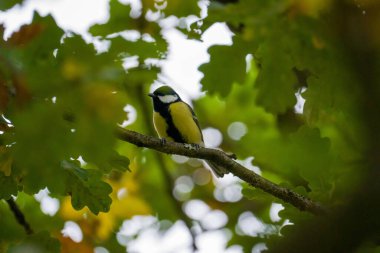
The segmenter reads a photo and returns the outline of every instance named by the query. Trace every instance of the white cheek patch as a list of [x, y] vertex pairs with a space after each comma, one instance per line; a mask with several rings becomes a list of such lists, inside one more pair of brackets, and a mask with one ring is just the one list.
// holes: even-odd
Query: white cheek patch
[[158, 96], [158, 98], [159, 98], [161, 102], [166, 103], [171, 103], [176, 101], [177, 99], [178, 101], [178, 96], [176, 95], [167, 95], [163, 96]]

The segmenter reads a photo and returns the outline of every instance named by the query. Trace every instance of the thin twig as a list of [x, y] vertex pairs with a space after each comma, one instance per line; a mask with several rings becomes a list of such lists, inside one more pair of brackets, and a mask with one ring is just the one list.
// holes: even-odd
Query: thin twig
[[17, 221], [24, 229], [26, 233], [27, 234], [29, 235], [33, 233], [33, 231], [30, 226], [28, 222], [26, 220], [24, 215], [18, 206], [13, 199], [14, 198], [9, 198], [11, 199], [6, 200]]
[[306, 211], [318, 215], [324, 214], [326, 211], [321, 205], [291, 190], [276, 184], [260, 176], [254, 172], [246, 168], [229, 157], [229, 155], [219, 150], [200, 147], [194, 148], [189, 148], [189, 146], [185, 144], [168, 141], [164, 143], [159, 139], [151, 136], [146, 136], [136, 132], [124, 129], [119, 127], [116, 131], [116, 133], [119, 139], [133, 144], [140, 147], [144, 147], [156, 150], [163, 153], [180, 155], [212, 161], [228, 170], [233, 174], [252, 186], [260, 189], [292, 205], [302, 211]]

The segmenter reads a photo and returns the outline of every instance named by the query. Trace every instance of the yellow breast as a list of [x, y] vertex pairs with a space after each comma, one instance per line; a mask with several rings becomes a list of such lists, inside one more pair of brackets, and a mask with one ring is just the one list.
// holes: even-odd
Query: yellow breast
[[203, 145], [202, 134], [200, 130], [193, 117], [191, 109], [186, 103], [182, 102], [175, 102], [177, 103], [172, 103], [169, 107], [174, 125], [179, 131], [187, 143], [193, 143]]
[[168, 136], [166, 130], [167, 132], [167, 123], [166, 123], [164, 118], [157, 112], [154, 112], [153, 115], [153, 120], [155, 129], [158, 134], [160, 138], [164, 138], [170, 141], [173, 141], [173, 139]]
[[[169, 108], [170, 114], [172, 118], [172, 122], [174, 126], [179, 132], [186, 143], [194, 143], [203, 146], [203, 140], [201, 131], [198, 126], [194, 118], [190, 107], [186, 103], [182, 102], [178, 102], [170, 104]], [[155, 128], [160, 138], [164, 138], [170, 141], [174, 141], [174, 139], [169, 136], [167, 132], [168, 127], [168, 123], [166, 121], [158, 112], [153, 112], [153, 119]]]

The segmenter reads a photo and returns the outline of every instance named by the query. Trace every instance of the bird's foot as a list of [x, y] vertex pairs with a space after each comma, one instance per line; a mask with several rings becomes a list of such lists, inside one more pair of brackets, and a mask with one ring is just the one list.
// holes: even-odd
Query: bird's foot
[[232, 159], [235, 160], [237, 159], [237, 155], [233, 153], [226, 153], [227, 156]]
[[161, 146], [164, 146], [167, 142], [168, 141], [164, 138], [160, 138], [160, 142]]

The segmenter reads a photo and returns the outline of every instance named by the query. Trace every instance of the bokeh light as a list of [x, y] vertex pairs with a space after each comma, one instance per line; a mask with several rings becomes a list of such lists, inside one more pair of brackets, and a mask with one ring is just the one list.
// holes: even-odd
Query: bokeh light
[[175, 182], [175, 185], [173, 190], [173, 194], [176, 199], [183, 201], [189, 198], [190, 197], [190, 193], [193, 189], [194, 188], [194, 184], [191, 177], [189, 176], [182, 176], [178, 178], [177, 178]]
[[206, 147], [215, 148], [220, 146], [223, 140], [223, 137], [221, 133], [218, 129], [209, 127], [202, 130], [204, 140]]
[[228, 127], [227, 131], [230, 138], [237, 141], [241, 139], [247, 132], [247, 127], [244, 123], [240, 122], [232, 122]]
[[209, 212], [210, 208], [204, 201], [197, 199], [192, 199], [184, 204], [184, 210], [186, 214], [186, 215], [195, 220], [199, 220], [201, 219]]
[[73, 241], [78, 243], [82, 241], [83, 239], [83, 234], [81, 229], [79, 225], [73, 221], [66, 221], [64, 225], [64, 227], [61, 232], [64, 237], [68, 237]]
[[49, 191], [46, 187], [45, 189], [41, 190], [36, 194], [34, 196], [35, 199], [40, 202], [40, 207], [42, 212], [50, 216], [54, 216], [56, 214], [60, 207], [60, 203], [58, 199], [50, 197], [49, 195]]

